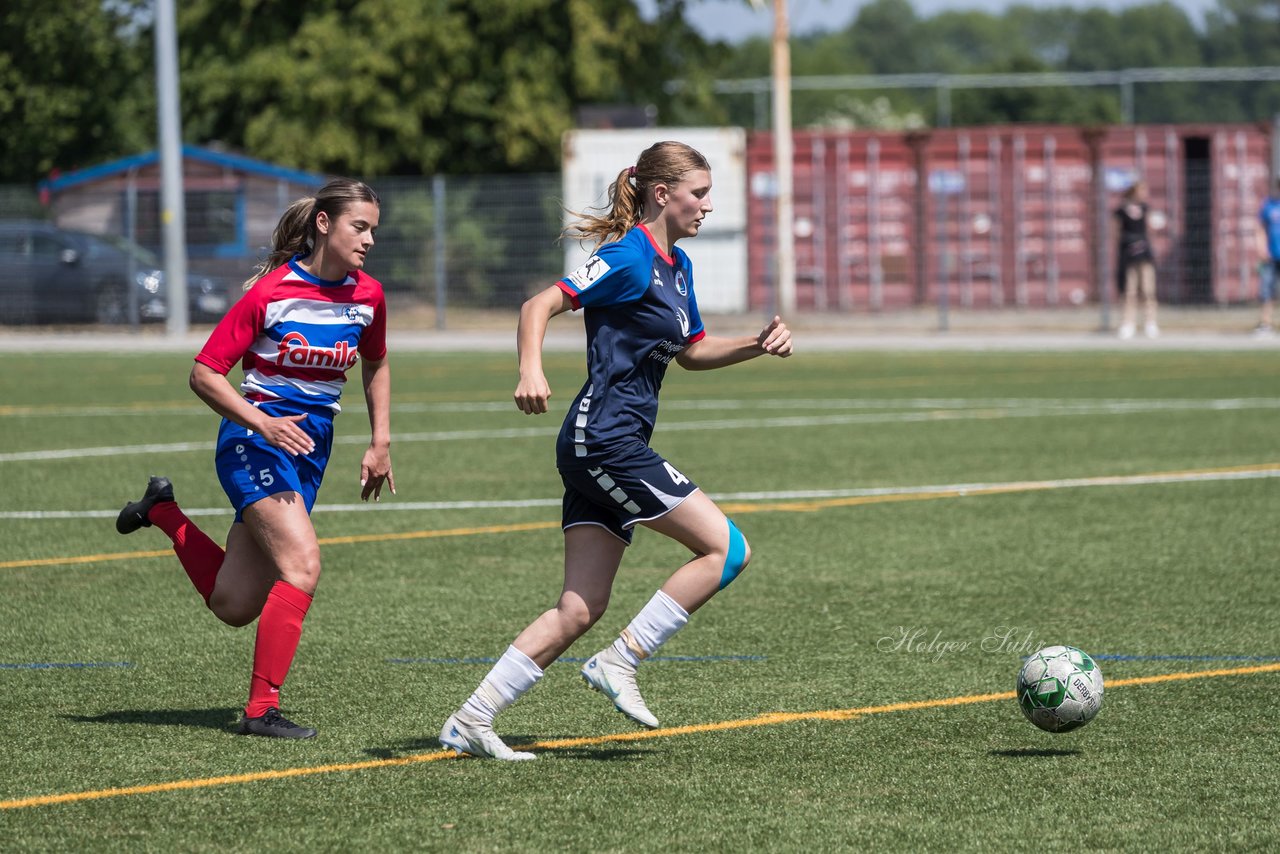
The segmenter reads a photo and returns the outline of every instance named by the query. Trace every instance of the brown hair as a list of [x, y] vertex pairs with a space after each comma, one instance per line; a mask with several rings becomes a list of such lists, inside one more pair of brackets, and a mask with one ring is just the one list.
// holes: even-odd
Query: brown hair
[[1146, 183], [1142, 180], [1137, 180], [1128, 187], [1123, 193], [1123, 197], [1126, 201], [1130, 201], [1136, 198], [1140, 189], [1145, 191], [1146, 187]]
[[322, 211], [334, 222], [355, 203], [369, 202], [380, 206], [380, 199], [374, 190], [363, 182], [347, 178], [338, 178], [330, 181], [313, 196], [303, 197], [291, 203], [280, 218], [272, 234], [272, 248], [267, 258], [255, 267], [254, 273], [244, 284], [245, 291], [269, 272], [298, 255], [308, 255], [314, 250], [316, 239], [316, 217]]
[[576, 239], [593, 239], [597, 245], [621, 238], [641, 221], [644, 201], [650, 188], [659, 183], [675, 186], [687, 173], [697, 170], [710, 170], [709, 163], [701, 153], [686, 144], [673, 141], [657, 142], [641, 153], [634, 167], [628, 167], [620, 171], [608, 191], [609, 202], [602, 215], [571, 212], [577, 218], [564, 229], [561, 236]]

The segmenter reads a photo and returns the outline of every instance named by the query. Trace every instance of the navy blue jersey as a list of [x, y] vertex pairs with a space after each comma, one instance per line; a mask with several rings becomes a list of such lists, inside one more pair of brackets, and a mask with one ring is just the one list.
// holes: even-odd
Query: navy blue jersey
[[1272, 196], [1267, 198], [1259, 212], [1259, 218], [1266, 231], [1269, 254], [1274, 261], [1280, 262], [1280, 197]]
[[656, 421], [659, 390], [669, 362], [683, 349], [706, 335], [694, 297], [691, 260], [677, 247], [671, 257], [660, 249], [644, 226], [635, 227], [619, 241], [603, 245], [586, 263], [557, 284], [578, 308], [585, 308], [588, 378], [568, 412], [557, 442], [557, 464], [560, 469], [592, 468], [616, 453], [641, 443], [647, 446]]

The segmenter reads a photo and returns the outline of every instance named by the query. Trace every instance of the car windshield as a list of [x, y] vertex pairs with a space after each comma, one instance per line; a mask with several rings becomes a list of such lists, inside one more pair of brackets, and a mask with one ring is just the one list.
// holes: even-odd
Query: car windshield
[[132, 257], [140, 264], [159, 269], [160, 265], [159, 258], [152, 252], [122, 237], [116, 235], [81, 233], [87, 247], [87, 254], [91, 255], [115, 252]]

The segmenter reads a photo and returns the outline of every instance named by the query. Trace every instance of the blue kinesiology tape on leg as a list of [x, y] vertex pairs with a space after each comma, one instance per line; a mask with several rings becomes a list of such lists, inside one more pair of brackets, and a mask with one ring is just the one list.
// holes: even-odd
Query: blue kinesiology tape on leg
[[729, 544], [727, 552], [725, 565], [723, 569], [719, 589], [723, 589], [739, 575], [745, 566], [746, 562], [746, 542], [743, 536], [732, 520], [728, 520], [729, 534]]

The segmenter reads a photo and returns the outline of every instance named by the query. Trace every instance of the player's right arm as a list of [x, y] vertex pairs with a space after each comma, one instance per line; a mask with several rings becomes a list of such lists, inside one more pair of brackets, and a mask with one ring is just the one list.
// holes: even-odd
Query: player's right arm
[[197, 361], [193, 368], [188, 382], [194, 393], [212, 409], [223, 417], [261, 435], [267, 442], [291, 455], [306, 454], [314, 450], [314, 442], [308, 434], [296, 425], [308, 416], [303, 414], [280, 417], [269, 416], [248, 402], [231, 384], [226, 377], [207, 365]]
[[227, 379], [227, 373], [244, 357], [263, 328], [266, 304], [270, 293], [270, 283], [261, 281], [237, 301], [217, 325], [195, 360], [189, 379], [190, 388], [207, 405], [221, 416], [260, 435], [273, 446], [293, 455], [310, 453], [314, 448], [314, 441], [296, 424], [308, 417], [302, 414], [282, 417], [271, 417], [247, 401]]
[[517, 407], [526, 414], [541, 414], [547, 412], [551, 392], [544, 373], [542, 363], [542, 348], [546, 330], [551, 318], [573, 308], [572, 297], [557, 284], [548, 287], [525, 302], [521, 309], [517, 335], [517, 344], [519, 371], [519, 380], [514, 396]]

